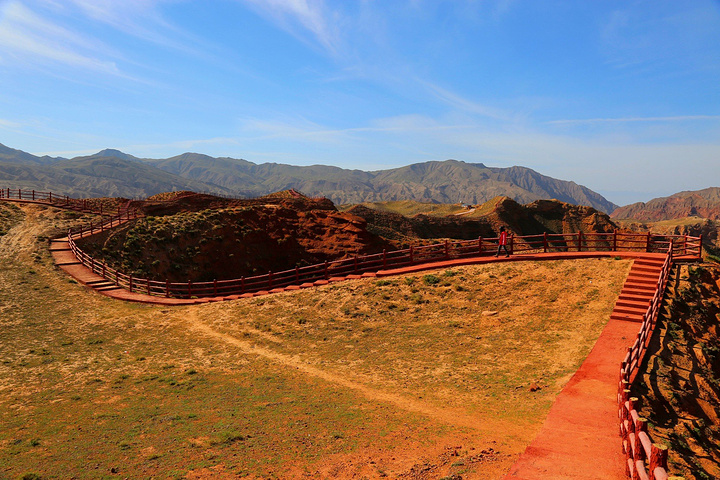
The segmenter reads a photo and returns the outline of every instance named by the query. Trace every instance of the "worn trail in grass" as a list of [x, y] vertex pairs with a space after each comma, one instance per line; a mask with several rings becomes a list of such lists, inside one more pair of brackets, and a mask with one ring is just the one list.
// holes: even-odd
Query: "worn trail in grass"
[[0, 478], [19, 478], [32, 472], [44, 478], [101, 478], [134, 477], [183, 478], [435, 478], [457, 474], [465, 478], [499, 478], [533, 437], [557, 393], [586, 356], [603, 327], [629, 267], [628, 260], [595, 260], [476, 266], [382, 280], [366, 279], [297, 292], [207, 305], [172, 308], [118, 302], [85, 290], [52, 266], [43, 237], [65, 228], [76, 219], [46, 208], [27, 206], [1, 212], [5, 234], [0, 237], [0, 428]]
[[[488, 429], [488, 419], [482, 419], [475, 416], [468, 416], [460, 412], [433, 407], [425, 403], [373, 388], [358, 382], [351, 381], [347, 377], [314, 367], [297, 358], [262, 347], [257, 347], [252, 343], [214, 330], [200, 321], [194, 320], [190, 328], [200, 333], [237, 347], [245, 354], [257, 355], [285, 366], [297, 369], [303, 373], [343, 388], [355, 391], [369, 400], [389, 403], [402, 410], [423, 415], [448, 425], [477, 429]], [[193, 312], [195, 316], [198, 312]]]

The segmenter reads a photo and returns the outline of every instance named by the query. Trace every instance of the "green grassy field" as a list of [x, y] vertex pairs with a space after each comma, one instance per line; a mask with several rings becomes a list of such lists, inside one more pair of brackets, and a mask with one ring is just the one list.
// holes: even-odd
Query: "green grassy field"
[[500, 478], [537, 432], [555, 396], [586, 356], [607, 320], [630, 265], [626, 260], [588, 260], [472, 266], [379, 280], [367, 279], [250, 299], [187, 307], [165, 307], [122, 303], [86, 290], [53, 267], [44, 238], [77, 220], [64, 213], [37, 207], [0, 206], [5, 233], [0, 239], [0, 469], [0, 478], [439, 478], [460, 475], [464, 478]]

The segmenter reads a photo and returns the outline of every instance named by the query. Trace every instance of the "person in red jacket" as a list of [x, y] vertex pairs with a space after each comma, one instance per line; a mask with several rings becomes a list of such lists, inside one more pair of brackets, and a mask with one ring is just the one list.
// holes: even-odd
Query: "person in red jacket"
[[501, 225], [500, 229], [500, 233], [498, 243], [498, 249], [495, 257], [499, 256], [501, 249], [505, 250], [506, 257], [509, 257], [509, 252], [507, 246], [507, 233], [505, 227]]

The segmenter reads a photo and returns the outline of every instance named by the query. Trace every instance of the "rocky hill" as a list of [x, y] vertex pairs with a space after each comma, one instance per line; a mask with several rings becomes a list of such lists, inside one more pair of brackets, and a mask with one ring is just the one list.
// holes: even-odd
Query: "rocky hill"
[[496, 236], [500, 226], [505, 226], [516, 235], [543, 233], [608, 232], [615, 228], [608, 216], [590, 207], [581, 207], [557, 201], [538, 201], [522, 205], [507, 197], [499, 197], [478, 208], [475, 217], [460, 215], [432, 216], [420, 214], [411, 217], [389, 211], [378, 210], [359, 205], [340, 212], [329, 199], [309, 198], [291, 190], [249, 200], [230, 199], [190, 192], [170, 192], [132, 203], [133, 207], [143, 211], [145, 216], [111, 231], [79, 240], [80, 247], [94, 256], [105, 259], [114, 267], [138, 277], [181, 282], [229, 279], [291, 269], [295, 267], [411, 245], [436, 242], [441, 239], [473, 239]]
[[319, 165], [303, 167], [273, 163], [257, 164], [243, 160], [224, 157], [218, 158], [188, 152], [168, 159], [141, 159], [116, 150], [107, 149], [90, 156], [65, 159], [36, 156], [0, 145], [0, 181], [8, 186], [40, 190], [52, 190], [78, 196], [104, 196], [145, 197], [165, 191], [190, 190], [244, 197], [256, 197], [283, 190], [294, 189], [313, 197], [324, 196], [339, 204], [397, 200], [409, 200], [439, 203], [483, 203], [497, 196], [507, 196], [521, 203], [527, 203], [541, 199], [556, 199], [568, 203], [591, 206], [601, 211], [610, 212], [617, 206], [592, 190], [573, 182], [554, 179], [524, 167], [498, 168], [452, 160], [421, 163], [400, 168], [369, 172]]
[[305, 167], [277, 164], [255, 164], [246, 161], [227, 158], [216, 158], [195, 154], [184, 154], [165, 160], [144, 160], [156, 167], [181, 176], [208, 183], [213, 183], [246, 196], [255, 196], [274, 191], [292, 188], [312, 196], [326, 196], [337, 204], [354, 204], [366, 202], [404, 200], [439, 203], [483, 203], [502, 194], [524, 204], [539, 199], [556, 199], [570, 203], [590, 206], [608, 213], [618, 207], [600, 195], [581, 185], [548, 177], [525, 167], [496, 168], [453, 160], [421, 163], [399, 168], [370, 172], [318, 165]]
[[668, 197], [657, 198], [645, 203], [641, 202], [618, 208], [612, 212], [611, 217], [617, 219], [629, 219], [652, 222], [689, 217], [699, 217], [714, 220], [720, 220], [720, 188], [713, 187], [697, 191], [684, 191]]
[[134, 202], [134, 207], [142, 209], [147, 216], [108, 232], [79, 240], [78, 245], [94, 256], [105, 259], [114, 267], [139, 277], [180, 282], [231, 279], [287, 269], [342, 258], [350, 255], [374, 252], [393, 247], [388, 242], [368, 232], [364, 220], [351, 214], [337, 211], [330, 200], [283, 194], [249, 200], [231, 200], [188, 192], [182, 192]]
[[[443, 238], [470, 240], [480, 237], [496, 237], [500, 226], [504, 226], [515, 235], [529, 235], [546, 233], [610, 233], [617, 227], [606, 214], [589, 207], [578, 206], [555, 200], [540, 200], [523, 205], [507, 197], [497, 197], [465, 215], [456, 214], [443, 216], [420, 214], [409, 216], [394, 212], [387, 208], [372, 208], [367, 205], [358, 205], [350, 208], [348, 212], [367, 220], [367, 227], [370, 232], [404, 244], [415, 243], [419, 240], [432, 240]], [[402, 209], [409, 209], [408, 204], [401, 204]]]

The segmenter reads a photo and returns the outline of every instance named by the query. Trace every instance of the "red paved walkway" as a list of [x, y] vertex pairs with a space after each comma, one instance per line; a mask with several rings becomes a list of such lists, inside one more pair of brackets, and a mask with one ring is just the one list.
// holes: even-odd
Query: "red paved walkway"
[[[503, 262], [610, 257], [634, 258], [634, 262], [610, 319], [590, 354], [556, 399], [540, 432], [506, 475], [505, 480], [574, 479], [620, 480], [625, 478], [618, 428], [616, 390], [620, 364], [637, 334], [640, 320], [654, 291], [651, 287], [657, 280], [664, 255], [656, 254], [608, 252], [567, 252], [530, 255], [519, 255], [506, 258], [485, 257], [449, 260], [380, 271], [375, 274], [362, 275], [381, 277], [464, 265]], [[356, 275], [291, 286], [270, 291], [223, 297], [195, 299], [174, 299], [133, 293], [113, 285], [81, 264], [71, 252], [66, 239], [53, 240], [51, 251], [58, 266], [81, 283], [109, 297], [130, 301], [170, 305], [187, 305], [249, 297], [316, 286], [336, 281], [363, 277]]]
[[635, 339], [640, 328], [640, 323], [654, 293], [654, 289], [637, 289], [637, 285], [653, 285], [657, 283], [664, 258], [662, 254], [645, 254], [635, 260], [618, 299], [610, 320], [587, 358], [556, 399], [540, 432], [506, 475], [505, 480], [574, 479], [620, 480], [626, 478], [624, 467], [624, 455], [621, 450], [617, 402], [616, 396], [620, 365]]

